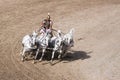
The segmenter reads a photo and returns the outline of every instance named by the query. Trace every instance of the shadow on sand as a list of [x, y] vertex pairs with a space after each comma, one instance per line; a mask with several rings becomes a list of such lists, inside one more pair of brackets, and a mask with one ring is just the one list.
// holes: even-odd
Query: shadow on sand
[[84, 60], [92, 57], [88, 54], [92, 53], [92, 50], [91, 52], [79, 51], [73, 51], [68, 53], [67, 54], [63, 59], [62, 57], [62, 59], [55, 62], [54, 61], [52, 65], [54, 65], [61, 62], [66, 63], [67, 63], [78, 60], [81, 59], [79, 60]]
[[[67, 54], [66, 56], [59, 60], [58, 60], [57, 56], [58, 58], [58, 53], [55, 53], [54, 59], [52, 65], [54, 65], [61, 62], [66, 63], [67, 63], [78, 60], [81, 59], [79, 60], [84, 60], [92, 57], [88, 54], [92, 53], [92, 51], [88, 52], [82, 51], [72, 51], [68, 53]], [[52, 51], [47, 51], [44, 56], [42, 62], [43, 60], [42, 64], [44, 65], [49, 63], [51, 59], [52, 53]], [[39, 60], [41, 56], [41, 52], [40, 52], [37, 58], [37, 60]], [[35, 55], [34, 54], [34, 56], [35, 56]], [[39, 63], [39, 62], [38, 61], [38, 63]]]
[[[55, 57], [53, 61], [52, 65], [54, 65], [61, 62], [66, 63], [67, 63], [78, 60], [81, 59], [79, 60], [84, 60], [92, 57], [88, 54], [92, 53], [92, 50], [91, 52], [79, 51], [72, 51], [68, 53], [67, 54], [64, 58], [63, 58], [59, 60], [58, 61], [58, 57], [57, 59], [58, 55], [56, 52]], [[52, 55], [51, 55], [50, 51], [48, 54], [48, 51], [45, 55], [43, 60], [47, 60], [48, 62], [47, 63], [43, 63], [43, 65], [48, 64], [50, 60]]]
[[91, 56], [87, 54], [90, 54], [92, 52], [79, 51], [73, 51], [66, 54], [68, 55], [62, 59], [65, 61], [73, 61], [81, 59], [82, 60], [90, 58]]

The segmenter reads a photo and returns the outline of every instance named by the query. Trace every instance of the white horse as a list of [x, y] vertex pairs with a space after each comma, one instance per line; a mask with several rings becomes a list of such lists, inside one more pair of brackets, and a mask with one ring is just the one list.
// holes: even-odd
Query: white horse
[[38, 34], [34, 31], [33, 31], [32, 35], [25, 35], [23, 38], [22, 43], [23, 49], [21, 54], [22, 56], [21, 60], [24, 61], [24, 59], [27, 51], [28, 52], [34, 51], [32, 50], [36, 48], [34, 47], [35, 45], [36, 38]]
[[54, 55], [57, 50], [59, 53], [58, 59], [59, 57], [60, 59], [62, 52], [62, 42], [63, 40], [62, 35], [60, 30], [58, 30], [57, 35], [57, 37], [52, 37], [50, 42], [53, 47], [52, 57], [51, 58], [51, 63], [53, 61]]
[[64, 52], [63, 58], [67, 53], [67, 52], [70, 48], [74, 46], [74, 39], [73, 38], [74, 28], [73, 28], [71, 29], [70, 30], [67, 34], [66, 33], [63, 37], [63, 54]]
[[38, 54], [41, 48], [42, 50], [42, 54], [40, 59], [38, 60], [41, 61], [42, 61], [42, 59], [46, 50], [48, 46], [49, 41], [51, 36], [50, 32], [52, 31], [50, 30], [44, 31], [42, 28], [40, 32], [41, 33], [37, 38], [36, 42], [37, 44], [37, 51], [35, 57], [35, 61], [37, 58]]

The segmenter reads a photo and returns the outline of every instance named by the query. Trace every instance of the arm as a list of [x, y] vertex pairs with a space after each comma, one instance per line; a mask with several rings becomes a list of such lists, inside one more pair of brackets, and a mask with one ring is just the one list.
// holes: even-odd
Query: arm
[[50, 29], [52, 30], [53, 21], [51, 19], [50, 24]]

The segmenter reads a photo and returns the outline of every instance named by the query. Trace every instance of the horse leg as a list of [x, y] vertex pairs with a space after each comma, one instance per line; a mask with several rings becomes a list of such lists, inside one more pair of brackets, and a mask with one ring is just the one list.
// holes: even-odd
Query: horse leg
[[39, 51], [39, 47], [36, 52], [36, 54], [34, 58], [34, 62], [32, 63], [35, 63], [35, 61], [37, 58]]
[[46, 49], [44, 49], [46, 48], [42, 49], [42, 54], [40, 59], [38, 60], [41, 61], [42, 61], [42, 59], [44, 55]]
[[62, 50], [60, 48], [59, 53], [60, 53], [58, 57], [58, 59], [60, 59], [62, 54]]
[[56, 50], [53, 50], [51, 60], [51, 64], [53, 61], [54, 55]]
[[39, 48], [38, 48], [35, 56], [35, 60], [36, 60], [39, 52]]
[[62, 56], [63, 58], [67, 55], [68, 51], [67, 48], [66, 51], [65, 49]]
[[25, 49], [23, 49], [21, 56], [22, 56], [21, 60], [24, 61], [25, 55]]

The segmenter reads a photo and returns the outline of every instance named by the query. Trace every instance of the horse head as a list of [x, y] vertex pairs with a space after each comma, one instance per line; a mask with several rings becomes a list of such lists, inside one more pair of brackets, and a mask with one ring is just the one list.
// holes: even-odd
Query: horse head
[[38, 33], [34, 31], [33, 31], [32, 35], [31, 39], [32, 37], [32, 44], [35, 45], [36, 39], [38, 35]]
[[61, 30], [58, 30], [57, 33], [57, 37], [55, 41], [55, 46], [59, 48], [62, 44], [63, 40]]
[[64, 41], [65, 45], [69, 46], [70, 47], [74, 46], [74, 42], [73, 38], [74, 28], [72, 28], [71, 30], [70, 28], [69, 34], [68, 32], [65, 36], [64, 34]]
[[37, 37], [37, 41], [39, 44], [39, 45], [43, 47], [43, 46], [46, 47], [48, 46], [48, 43], [50, 39], [50, 32], [49, 31], [45, 31], [41, 30], [42, 31], [44, 32], [40, 32], [42, 33]]
[[69, 33], [72, 38], [75, 30], [74, 28], [73, 28], [71, 29], [70, 29]]

